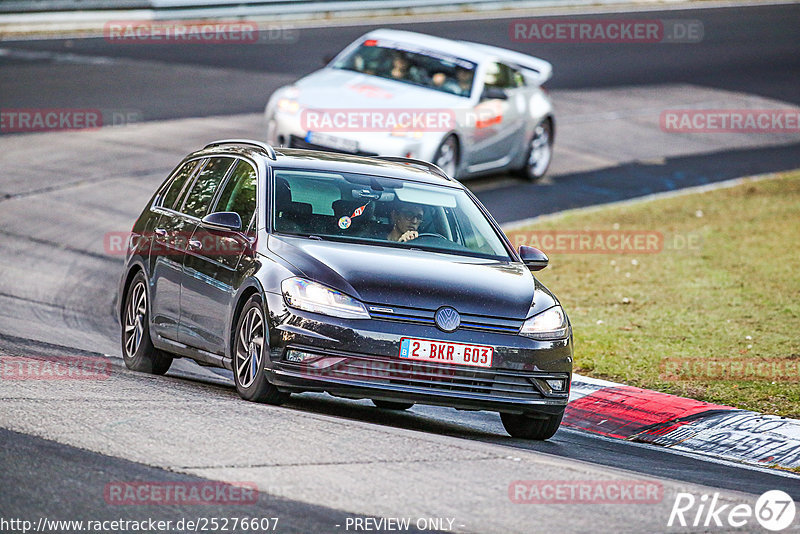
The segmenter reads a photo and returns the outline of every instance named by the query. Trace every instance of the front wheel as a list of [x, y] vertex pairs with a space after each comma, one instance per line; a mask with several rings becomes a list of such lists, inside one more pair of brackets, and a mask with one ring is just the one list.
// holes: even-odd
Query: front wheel
[[448, 177], [455, 178], [458, 166], [459, 150], [458, 141], [454, 135], [450, 135], [444, 139], [438, 148], [434, 157], [433, 163], [442, 169]]
[[264, 371], [265, 361], [269, 354], [268, 331], [268, 326], [265, 320], [261, 297], [256, 294], [251, 297], [245, 305], [240, 315], [236, 330], [233, 360], [233, 372], [237, 391], [242, 398], [249, 401], [278, 405], [284, 402], [289, 398], [289, 394], [280, 391], [267, 380]]
[[531, 181], [535, 181], [540, 179], [544, 176], [548, 169], [552, 158], [552, 149], [553, 143], [552, 124], [549, 120], [545, 120], [538, 124], [535, 128], [531, 139], [527, 148], [526, 160], [524, 165], [519, 171], [521, 176]]
[[153, 347], [149, 329], [149, 310], [146, 276], [140, 271], [134, 277], [127, 292], [122, 320], [121, 340], [123, 359], [126, 366], [131, 370], [159, 375], [165, 374], [171, 366], [174, 357]]
[[512, 437], [535, 440], [544, 440], [548, 439], [554, 435], [559, 427], [564, 414], [564, 410], [556, 414], [529, 415], [500, 413], [501, 420], [505, 429]]

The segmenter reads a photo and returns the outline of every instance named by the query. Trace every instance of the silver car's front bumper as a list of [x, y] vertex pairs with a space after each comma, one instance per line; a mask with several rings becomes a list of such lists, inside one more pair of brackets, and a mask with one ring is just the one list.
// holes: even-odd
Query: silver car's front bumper
[[321, 133], [313, 132], [309, 138], [309, 132], [302, 127], [300, 112], [292, 114], [276, 112], [267, 117], [267, 142], [276, 146], [282, 146], [290, 148], [306, 148], [370, 156], [379, 155], [406, 157], [432, 161], [442, 134], [427, 133], [420, 135], [395, 136], [385, 132], [329, 132]]

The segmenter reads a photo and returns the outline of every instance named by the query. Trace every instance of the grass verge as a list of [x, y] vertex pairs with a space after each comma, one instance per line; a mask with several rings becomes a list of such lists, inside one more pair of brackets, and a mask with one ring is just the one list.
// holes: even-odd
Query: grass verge
[[[550, 265], [536, 276], [559, 296], [574, 326], [576, 373], [760, 412], [798, 418], [800, 414], [800, 170], [757, 181], [747, 181], [733, 187], [573, 213], [542, 220], [507, 234], [515, 244], [539, 244], [550, 257]], [[624, 242], [625, 235], [632, 236], [623, 254], [614, 246]]]

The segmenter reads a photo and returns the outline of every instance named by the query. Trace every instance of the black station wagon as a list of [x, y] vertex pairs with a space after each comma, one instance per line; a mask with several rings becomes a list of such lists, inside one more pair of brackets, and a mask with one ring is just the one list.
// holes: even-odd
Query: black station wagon
[[530, 273], [548, 265], [544, 253], [525, 246], [516, 252], [493, 218], [469, 190], [431, 164], [403, 158], [364, 157], [294, 149], [276, 149], [253, 140], [217, 140], [185, 158], [158, 189], [134, 224], [119, 290], [122, 353], [128, 368], [163, 375], [176, 357], [184, 357], [232, 371], [238, 393], [246, 400], [280, 404], [293, 393], [315, 391], [355, 399], [371, 399], [378, 408], [401, 410], [419, 403], [498, 412], [507, 431], [516, 438], [547, 439], [557, 431], [567, 403], [572, 369], [572, 334], [569, 320], [555, 296]]

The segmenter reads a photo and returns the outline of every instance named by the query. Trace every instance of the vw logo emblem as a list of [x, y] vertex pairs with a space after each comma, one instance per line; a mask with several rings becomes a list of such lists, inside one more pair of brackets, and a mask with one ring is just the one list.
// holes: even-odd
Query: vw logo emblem
[[454, 308], [445, 306], [438, 309], [435, 314], [435, 322], [439, 329], [446, 332], [454, 332], [460, 325], [460, 315]]

